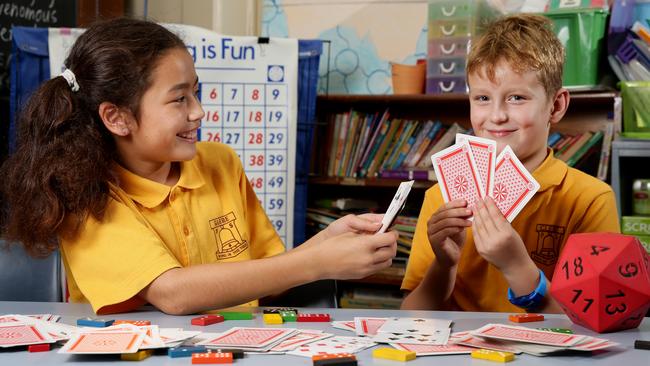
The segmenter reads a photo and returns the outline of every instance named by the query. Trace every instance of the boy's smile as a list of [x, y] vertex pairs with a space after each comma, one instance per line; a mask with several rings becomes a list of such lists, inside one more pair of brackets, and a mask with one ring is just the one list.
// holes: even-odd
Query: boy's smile
[[507, 144], [512, 148], [519, 159], [526, 167], [531, 172], [541, 164], [547, 155], [547, 140], [551, 123], [557, 123], [563, 115], [566, 107], [557, 109], [557, 99], [567, 91], [563, 89], [555, 93], [553, 100], [549, 98], [544, 87], [540, 82], [535, 72], [529, 71], [522, 73], [516, 73], [506, 61], [499, 61], [494, 68], [494, 78], [490, 81], [484, 68], [478, 72], [467, 75], [470, 88], [470, 116], [472, 127], [476, 136], [496, 140], [499, 154]]

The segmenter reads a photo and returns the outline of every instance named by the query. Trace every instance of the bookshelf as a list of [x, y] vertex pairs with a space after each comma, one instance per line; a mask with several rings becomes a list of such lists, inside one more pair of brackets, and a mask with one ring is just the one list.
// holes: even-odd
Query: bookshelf
[[[440, 120], [446, 127], [455, 123], [466, 129], [470, 128], [469, 111], [469, 102], [466, 94], [447, 94], [445, 95], [321, 95], [317, 97], [317, 123], [312, 158], [312, 173], [309, 178], [308, 205], [323, 197], [352, 197], [360, 199], [369, 199], [377, 201], [380, 211], [388, 207], [396, 188], [403, 179], [335, 177], [325, 175], [322, 169], [313, 168], [330, 157], [330, 153], [324, 146], [332, 116], [352, 110], [365, 114], [382, 113], [388, 108], [391, 118], [422, 121], [431, 120]], [[604, 130], [607, 123], [611, 123], [614, 106], [614, 98], [619, 94], [613, 90], [571, 92], [571, 100], [567, 113], [561, 122], [555, 126], [554, 130], [563, 134], [578, 134], [584, 131], [593, 131]], [[338, 297], [360, 287], [399, 290], [404, 271], [405, 260], [394, 261], [394, 267], [364, 279], [349, 281], [338, 281]], [[425, 191], [436, 182], [428, 180], [416, 180], [403, 214], [417, 218]], [[597, 172], [598, 160], [596, 155], [595, 162], [584, 168], [586, 172], [595, 176]], [[377, 301], [377, 307], [382, 307], [381, 301]]]

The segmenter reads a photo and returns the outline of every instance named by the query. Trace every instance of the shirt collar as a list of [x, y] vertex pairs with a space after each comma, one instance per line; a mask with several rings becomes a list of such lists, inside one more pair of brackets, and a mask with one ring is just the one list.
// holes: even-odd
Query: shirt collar
[[195, 189], [201, 187], [204, 183], [203, 177], [194, 160], [181, 162], [179, 180], [175, 186], [171, 187], [142, 177], [130, 171], [115, 162], [114, 168], [119, 178], [119, 186], [129, 197], [143, 206], [148, 208], [152, 208], [161, 204], [175, 187], [181, 187], [185, 189]]
[[547, 150], [547, 156], [540, 166], [535, 169], [532, 174], [535, 179], [540, 185], [539, 193], [557, 185], [558, 185], [563, 181], [568, 171], [568, 166], [562, 161], [554, 157], [553, 150], [549, 148]]

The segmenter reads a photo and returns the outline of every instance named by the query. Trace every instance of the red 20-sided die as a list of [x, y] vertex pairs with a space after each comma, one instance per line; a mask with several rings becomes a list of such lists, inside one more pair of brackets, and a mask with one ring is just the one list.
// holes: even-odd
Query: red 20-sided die
[[572, 234], [568, 239], [555, 268], [550, 292], [573, 322], [599, 332], [609, 332], [638, 327], [650, 306], [650, 257], [636, 237], [609, 233], [586, 233], [584, 234]]

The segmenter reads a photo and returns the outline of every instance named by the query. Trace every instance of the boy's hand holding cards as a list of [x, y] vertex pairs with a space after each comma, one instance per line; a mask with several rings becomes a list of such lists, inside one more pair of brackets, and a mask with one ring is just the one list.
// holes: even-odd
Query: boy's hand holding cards
[[383, 233], [391, 227], [404, 206], [409, 193], [411, 189], [414, 182], [413, 180], [405, 182], [401, 182], [394, 197], [382, 220], [382, 225], [376, 233]]
[[468, 135], [456, 134], [456, 144], [435, 154], [431, 157], [435, 171], [445, 203], [457, 199], [463, 199], [467, 201], [470, 209], [487, 196], [491, 197], [509, 222], [513, 220], [539, 189], [540, 186], [519, 160], [508, 145], [497, 158], [496, 154], [497, 146], [495, 141]]

